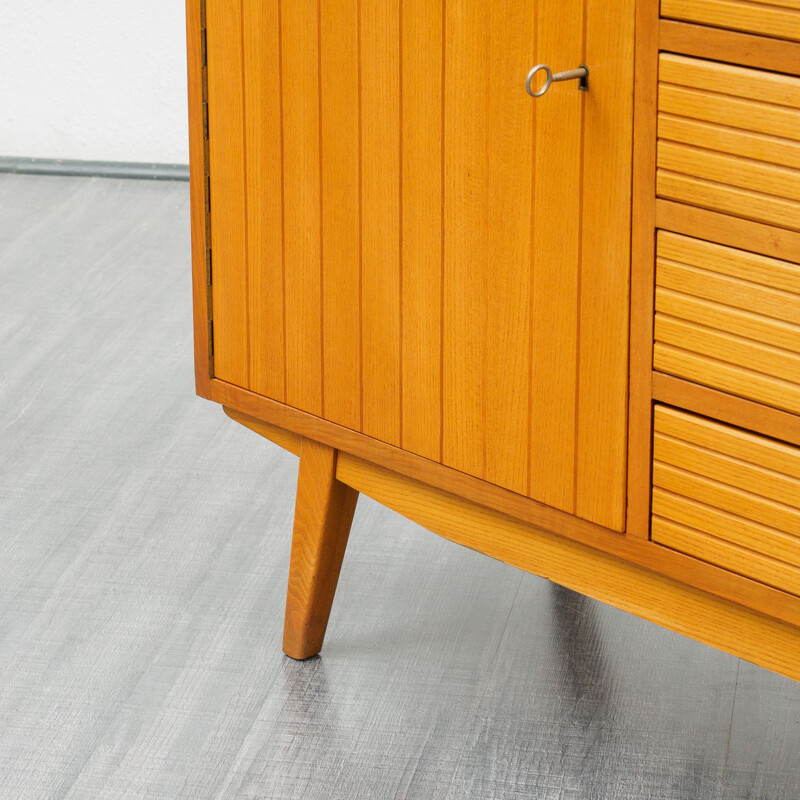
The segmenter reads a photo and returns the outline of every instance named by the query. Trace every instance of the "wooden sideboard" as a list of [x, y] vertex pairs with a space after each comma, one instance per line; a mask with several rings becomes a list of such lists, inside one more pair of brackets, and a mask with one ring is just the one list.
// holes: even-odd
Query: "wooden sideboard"
[[[631, 0], [380, 0], [187, 0], [196, 379], [198, 394], [223, 405], [228, 416], [301, 457], [283, 642], [286, 654], [303, 659], [320, 651], [359, 492], [448, 538], [793, 678], [800, 679], [800, 10], [797, 0]], [[557, 73], [586, 66], [586, 80], [555, 81], [537, 98], [526, 91], [526, 78], [538, 63]], [[538, 71], [528, 87], [541, 90], [545, 70]]]

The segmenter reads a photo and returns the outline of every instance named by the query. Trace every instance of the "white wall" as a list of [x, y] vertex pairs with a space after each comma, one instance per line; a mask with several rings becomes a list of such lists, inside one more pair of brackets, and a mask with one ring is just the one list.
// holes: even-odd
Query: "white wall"
[[172, 163], [188, 163], [184, 0], [0, 0], [0, 156]]

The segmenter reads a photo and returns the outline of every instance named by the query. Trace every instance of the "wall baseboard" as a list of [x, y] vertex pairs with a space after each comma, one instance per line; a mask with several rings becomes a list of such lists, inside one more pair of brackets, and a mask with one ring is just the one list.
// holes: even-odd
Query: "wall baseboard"
[[13, 157], [0, 157], [0, 173], [94, 177], [189, 181], [189, 166], [182, 164], [154, 164], [129, 162], [92, 161], [56, 159]]

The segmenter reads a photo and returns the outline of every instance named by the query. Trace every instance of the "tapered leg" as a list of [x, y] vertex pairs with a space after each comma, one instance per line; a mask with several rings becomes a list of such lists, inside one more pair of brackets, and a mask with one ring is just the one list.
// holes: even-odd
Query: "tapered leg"
[[309, 440], [302, 440], [285, 618], [283, 651], [293, 659], [304, 659], [320, 653], [322, 646], [359, 492], [336, 480], [336, 450]]

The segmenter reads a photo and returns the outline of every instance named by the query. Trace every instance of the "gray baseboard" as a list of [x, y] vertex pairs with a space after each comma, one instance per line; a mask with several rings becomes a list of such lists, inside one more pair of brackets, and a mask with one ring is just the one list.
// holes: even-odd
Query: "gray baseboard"
[[184, 164], [155, 164], [127, 162], [93, 161], [0, 156], [0, 173], [122, 178], [189, 181], [189, 166]]

